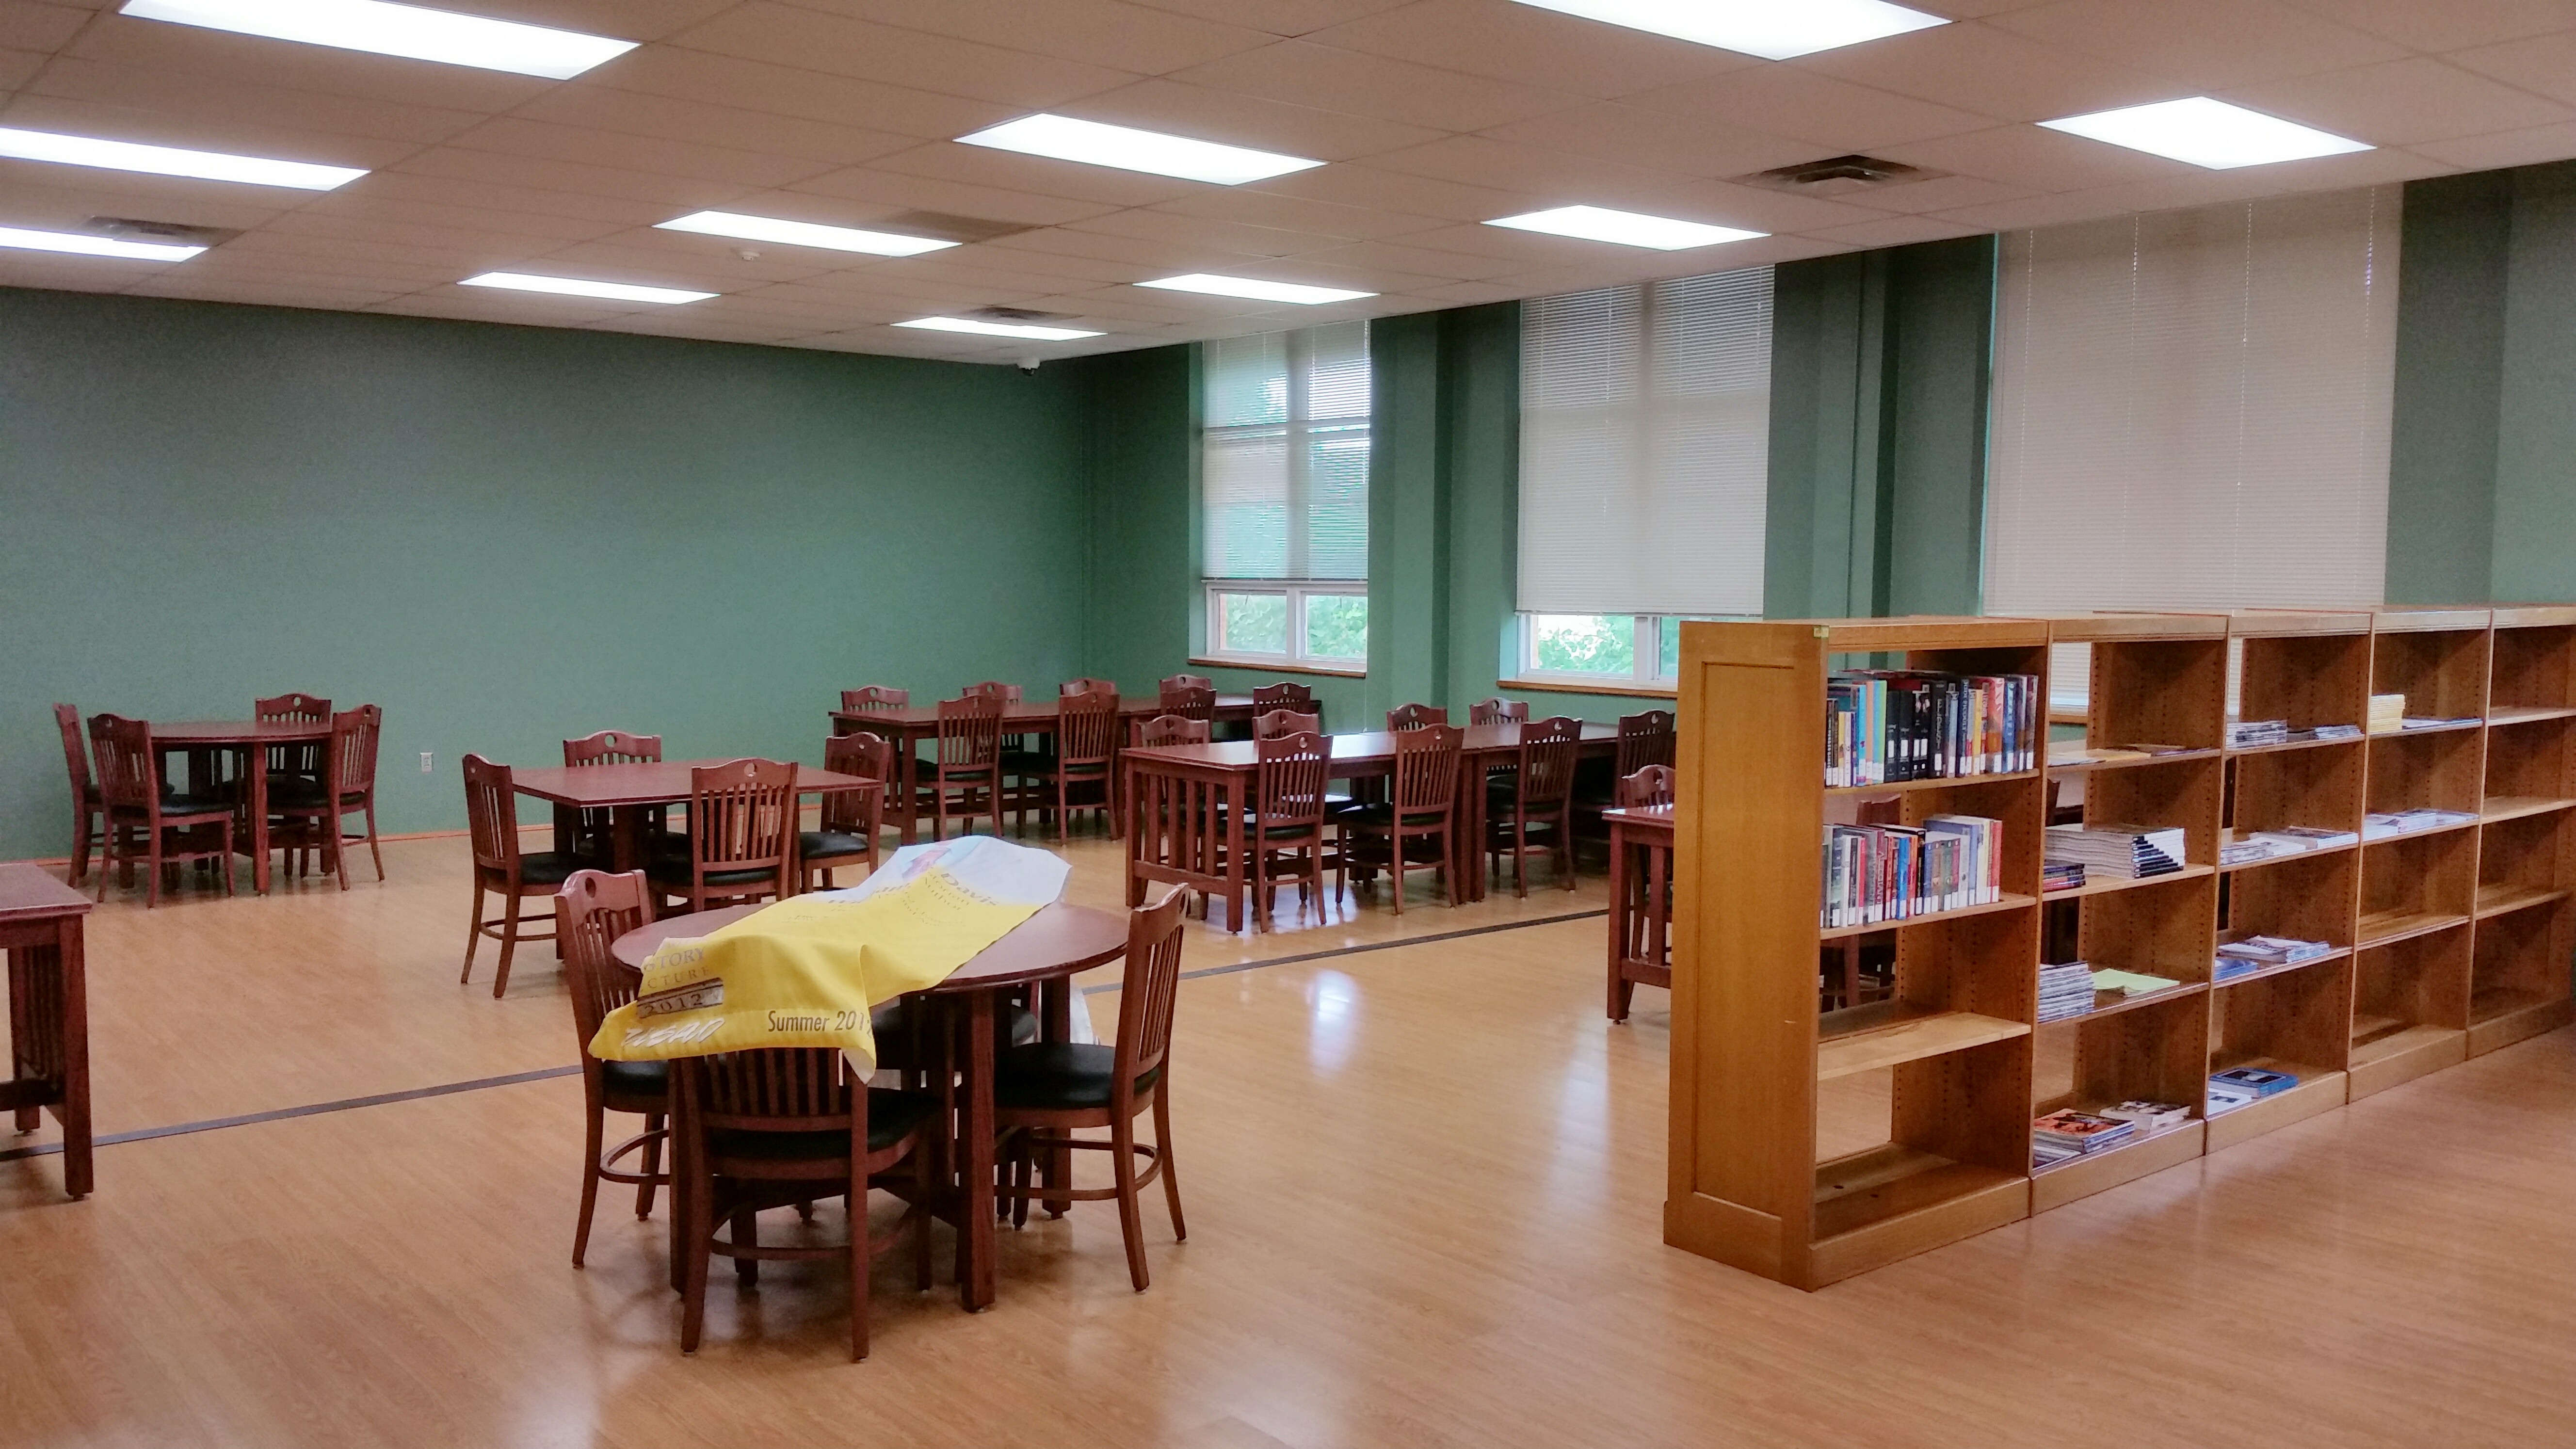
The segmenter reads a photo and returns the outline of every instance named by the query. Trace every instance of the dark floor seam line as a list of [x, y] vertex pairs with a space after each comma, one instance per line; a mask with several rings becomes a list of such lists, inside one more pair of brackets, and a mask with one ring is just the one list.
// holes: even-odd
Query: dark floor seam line
[[[1527, 928], [1605, 917], [1609, 911], [1605, 908], [1540, 918], [1475, 927], [1417, 937], [1361, 944], [1277, 958], [1256, 959], [1181, 973], [1181, 980], [1189, 980], [1426, 944], [1432, 944]], [[1121, 982], [1107, 982], [1084, 987], [1085, 996], [1121, 990]]]
[[[580, 1074], [582, 1068], [577, 1064], [525, 1072], [236, 1116], [96, 1136], [95, 1147], [157, 1139], [397, 1103]], [[62, 1145], [57, 1142], [0, 1151], [0, 1162], [60, 1153]]]

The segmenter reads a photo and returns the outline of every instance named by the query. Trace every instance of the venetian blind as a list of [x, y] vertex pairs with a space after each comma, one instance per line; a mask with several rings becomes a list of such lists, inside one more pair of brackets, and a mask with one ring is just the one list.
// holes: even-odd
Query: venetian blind
[[1772, 269], [1763, 267], [1536, 300], [1524, 305], [1517, 604], [1522, 611], [1585, 614], [1760, 614], [1762, 606], [1772, 312]]
[[1209, 579], [1364, 580], [1367, 576], [1371, 385], [1367, 322], [1353, 321], [1306, 330], [1213, 341], [1203, 344], [1202, 484], [1204, 503], [1203, 573]]

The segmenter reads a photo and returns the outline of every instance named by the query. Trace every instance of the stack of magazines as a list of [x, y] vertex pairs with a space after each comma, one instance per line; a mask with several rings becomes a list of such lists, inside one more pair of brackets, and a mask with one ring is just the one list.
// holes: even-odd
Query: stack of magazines
[[2032, 1125], [2033, 1155], [2036, 1165], [2043, 1166], [2112, 1147], [2130, 1139], [2139, 1130], [2134, 1122], [2072, 1110], [2060, 1110], [2035, 1119]]
[[2268, 830], [2247, 832], [2223, 840], [2220, 853], [2222, 865], [2239, 865], [2275, 857], [2358, 843], [2362, 836], [2354, 832], [2324, 827], [2291, 825]]
[[2095, 1001], [2094, 973], [2087, 962], [2081, 960], [2063, 963], [2044, 963], [2039, 967], [2037, 1021], [2046, 1023], [2086, 1013], [2093, 1009]]
[[2470, 823], [2477, 818], [2473, 813], [2427, 807], [2387, 813], [2375, 812], [2365, 816], [2363, 838], [2373, 840]]
[[2185, 830], [2179, 827], [2157, 828], [2129, 825], [2056, 825], [2046, 829], [2044, 856], [2049, 861], [2084, 865], [2088, 879], [2138, 879], [2181, 871], [2185, 852]]
[[2184, 1125], [2190, 1121], [2191, 1109], [2181, 1104], [2144, 1100], [2130, 1100], [2101, 1110], [2100, 1116], [2133, 1123], [2140, 1133], [2153, 1133]]
[[2292, 1074], [2249, 1067], [2240, 1067], [2212, 1075], [2208, 1080], [2208, 1115], [2215, 1116], [2298, 1086], [2299, 1078]]
[[2286, 719], [2256, 721], [2228, 721], [2226, 727], [2226, 743], [2229, 748], [2242, 749], [2289, 742], [2289, 725]]
[[2047, 861], [2043, 863], [2042, 880], [2043, 893], [2050, 893], [2078, 889], [2086, 885], [2086, 871], [2082, 864], [2064, 861]]
[[2330, 954], [2334, 949], [2329, 943], [2264, 935], [2253, 935], [2241, 940], [2221, 944], [2216, 949], [2212, 980], [2221, 982], [2256, 971], [2318, 958]]

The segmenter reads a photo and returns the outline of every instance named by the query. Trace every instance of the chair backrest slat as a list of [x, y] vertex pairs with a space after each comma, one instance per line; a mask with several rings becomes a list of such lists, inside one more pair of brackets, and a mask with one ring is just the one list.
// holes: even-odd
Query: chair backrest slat
[[98, 772], [98, 785], [103, 804], [110, 810], [139, 811], [157, 816], [160, 791], [157, 766], [149, 722], [103, 713], [89, 720], [89, 734]]
[[1140, 730], [1139, 745], [1150, 747], [1210, 743], [1212, 736], [1211, 722], [1204, 719], [1194, 719], [1166, 712], [1147, 721]]
[[1157, 903], [1132, 909], [1115, 1050], [1115, 1093], [1125, 1098], [1137, 1077], [1164, 1064], [1168, 1056], [1181, 962], [1186, 891], [1176, 887]]
[[329, 773], [335, 798], [371, 791], [376, 775], [381, 727], [381, 708], [370, 703], [333, 715]]
[[76, 804], [84, 800], [98, 789], [82, 737], [83, 725], [74, 705], [58, 703], [54, 707], [61, 733], [69, 777]]
[[1674, 764], [1676, 741], [1673, 712], [1664, 710], [1651, 710], [1620, 718], [1619, 725], [1615, 776], [1623, 778], [1648, 765]]
[[1523, 812], [1551, 812], [1563, 807], [1570, 799], [1574, 786], [1582, 728], [1581, 720], [1560, 716], [1520, 726], [1518, 797]]
[[[823, 764], [828, 771], [885, 782], [893, 778], [893, 745], [887, 738], [868, 731], [826, 738]], [[882, 813], [883, 791], [839, 790], [822, 796], [820, 828], [825, 831], [873, 838]]]
[[760, 1048], [677, 1060], [684, 1091], [690, 1093], [690, 1105], [702, 1126], [720, 1130], [781, 1131], [826, 1131], [850, 1122], [854, 1111], [863, 1111], [864, 1096], [854, 1091], [838, 1051], [826, 1048]]
[[255, 700], [254, 718], [262, 722], [327, 723], [332, 715], [331, 701], [299, 692], [294, 692], [282, 696]]
[[1615, 805], [1621, 808], [1630, 808], [1671, 805], [1674, 801], [1675, 770], [1670, 765], [1649, 765], [1619, 779], [1615, 791]]
[[1324, 819], [1329, 750], [1323, 736], [1310, 730], [1265, 738], [1257, 741], [1256, 821], [1262, 827], [1312, 824], [1320, 828]]
[[1400, 733], [1436, 725], [1445, 726], [1448, 721], [1445, 707], [1409, 703], [1387, 713], [1387, 730]]
[[1529, 718], [1527, 701], [1515, 701], [1493, 696], [1470, 707], [1470, 726], [1486, 726], [1509, 722], [1525, 722]]
[[1321, 734], [1320, 715], [1313, 713], [1300, 713], [1283, 707], [1258, 715], [1253, 722], [1254, 739], [1263, 740], [1301, 733]]
[[1000, 728], [1005, 701], [999, 693], [971, 693], [954, 700], [941, 701], [937, 706], [937, 763], [942, 769], [983, 768], [997, 764], [1000, 746]]
[[909, 706], [909, 691], [900, 689], [872, 685], [841, 692], [841, 709], [845, 712], [877, 712], [899, 710]]
[[516, 874], [520, 857], [512, 773], [509, 767], [468, 752], [462, 762], [472, 852], [477, 868]]
[[557, 917], [564, 944], [563, 955], [580, 1047], [586, 1053], [605, 1016], [636, 997], [642, 972], [617, 960], [612, 949], [615, 939], [651, 920], [647, 878], [642, 871], [615, 874], [594, 870], [574, 872], [557, 892]]
[[781, 867], [791, 852], [797, 819], [794, 763], [748, 758], [693, 768], [689, 837], [694, 858], [700, 867], [730, 870]]
[[1462, 728], [1434, 722], [1395, 734], [1391, 796], [1400, 823], [1403, 815], [1452, 810], [1455, 805], [1464, 735]]
[[564, 764], [569, 767], [632, 763], [660, 763], [663, 759], [663, 737], [608, 730], [577, 739], [567, 739], [562, 742]]
[[1106, 765], [1115, 754], [1120, 720], [1118, 696], [1112, 691], [1101, 690], [1066, 696], [1060, 700], [1057, 736], [1057, 753], [1061, 766]]

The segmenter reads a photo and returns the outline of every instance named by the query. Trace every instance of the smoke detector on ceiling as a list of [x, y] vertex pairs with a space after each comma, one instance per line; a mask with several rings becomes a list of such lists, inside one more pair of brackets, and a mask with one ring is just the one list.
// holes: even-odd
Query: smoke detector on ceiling
[[1911, 183], [1943, 176], [1947, 173], [1857, 154], [1851, 154], [1777, 168], [1737, 178], [1743, 184], [1806, 195], [1834, 195]]
[[240, 229], [217, 228], [143, 219], [96, 216], [83, 223], [81, 230], [90, 234], [123, 240], [209, 247], [218, 246], [242, 234]]

